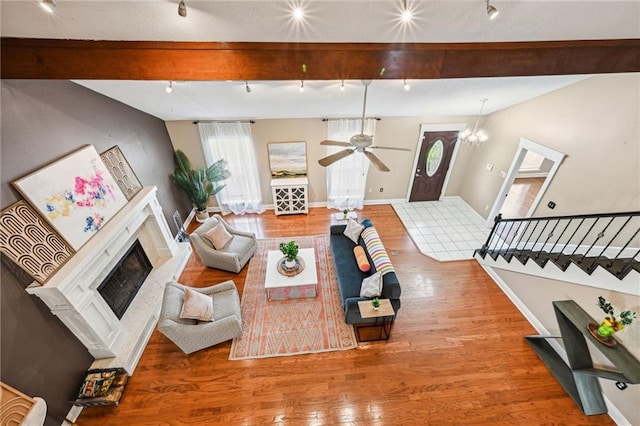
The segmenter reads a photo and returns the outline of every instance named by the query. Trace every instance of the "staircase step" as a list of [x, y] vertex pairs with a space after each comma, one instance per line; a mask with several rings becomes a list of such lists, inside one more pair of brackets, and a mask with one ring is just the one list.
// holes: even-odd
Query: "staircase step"
[[544, 268], [547, 263], [550, 259], [550, 257], [554, 255], [546, 252], [539, 252], [533, 255], [532, 255], [531, 259], [535, 262], [542, 268]]
[[532, 252], [529, 250], [520, 250], [513, 256], [524, 265], [527, 263], [527, 262], [531, 257]]
[[640, 262], [634, 259], [630, 258], [622, 259], [617, 259], [613, 260], [606, 258], [604, 258], [597, 261], [597, 264], [602, 267], [615, 276], [620, 279], [624, 279], [628, 273], [634, 270], [640, 273]]
[[571, 262], [577, 266], [588, 274], [591, 275], [598, 265], [598, 261], [603, 259], [603, 257], [591, 256], [593, 257], [583, 257], [583, 255], [576, 255], [571, 255]]
[[571, 263], [571, 255], [566, 254], [552, 253], [550, 257], [550, 260], [563, 271], [566, 271], [568, 267]]

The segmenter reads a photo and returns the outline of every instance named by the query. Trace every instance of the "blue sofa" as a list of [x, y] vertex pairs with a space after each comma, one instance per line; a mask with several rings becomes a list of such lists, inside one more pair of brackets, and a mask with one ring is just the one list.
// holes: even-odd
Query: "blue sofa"
[[[347, 225], [331, 225], [330, 230], [330, 245], [342, 300], [345, 312], [345, 323], [352, 324], [370, 323], [376, 320], [371, 318], [365, 319], [361, 317], [357, 302], [370, 299], [359, 297], [361, 285], [363, 279], [376, 272], [374, 263], [368, 253], [362, 238], [359, 238], [359, 244], [364, 248], [371, 267], [370, 271], [364, 273], [358, 268], [353, 251], [356, 244], [343, 234]], [[383, 288], [380, 298], [390, 299], [397, 316], [400, 305], [401, 288], [395, 272], [388, 272], [383, 275]], [[367, 228], [373, 226], [371, 219], [364, 219], [361, 223]]]

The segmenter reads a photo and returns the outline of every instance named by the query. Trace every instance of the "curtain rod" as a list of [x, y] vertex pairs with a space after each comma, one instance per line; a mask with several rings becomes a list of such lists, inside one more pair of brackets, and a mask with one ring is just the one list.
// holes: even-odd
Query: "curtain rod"
[[[362, 119], [361, 117], [344, 117], [340, 118], [323, 118], [321, 119], [323, 122], [336, 120], [340, 120], [349, 119], [349, 120]], [[373, 119], [377, 121], [381, 121], [382, 119], [379, 117], [365, 117], [365, 119]]]
[[256, 122], [252, 120], [229, 120], [225, 121], [215, 120], [197, 120], [192, 122], [194, 123], [192, 124], [205, 123], [248, 123], [253, 124]]

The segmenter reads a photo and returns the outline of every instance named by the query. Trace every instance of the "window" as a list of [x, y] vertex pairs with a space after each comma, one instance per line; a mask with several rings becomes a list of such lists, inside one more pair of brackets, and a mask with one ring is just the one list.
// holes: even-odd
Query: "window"
[[[327, 167], [327, 204], [328, 208], [347, 209], [362, 208], [364, 199], [367, 175], [370, 162], [361, 152], [356, 152]], [[350, 137], [361, 132], [362, 128], [362, 120], [357, 119], [328, 120], [328, 139], [348, 142]], [[374, 136], [375, 131], [375, 119], [365, 119], [364, 133]], [[346, 148], [327, 146], [327, 155], [337, 152]]]
[[250, 123], [246, 122], [213, 122], [211, 123], [199, 123], [198, 125], [206, 161], [208, 166], [220, 159], [225, 159], [229, 164], [228, 168], [231, 174], [230, 178], [223, 182], [226, 186], [215, 196], [223, 214], [263, 213], [263, 210], [258, 171], [253, 145]]

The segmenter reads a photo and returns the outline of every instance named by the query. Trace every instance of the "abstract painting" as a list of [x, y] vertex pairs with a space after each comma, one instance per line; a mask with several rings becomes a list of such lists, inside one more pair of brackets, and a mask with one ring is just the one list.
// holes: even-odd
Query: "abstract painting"
[[81, 247], [96, 233], [126, 204], [127, 200], [93, 146], [87, 145], [79, 150], [25, 177], [14, 182], [14, 186], [73, 249], [77, 251]]
[[290, 178], [303, 177], [307, 176], [307, 169], [306, 146], [306, 142], [278, 142], [276, 143], [268, 143], [268, 151], [271, 174], [272, 178]]

